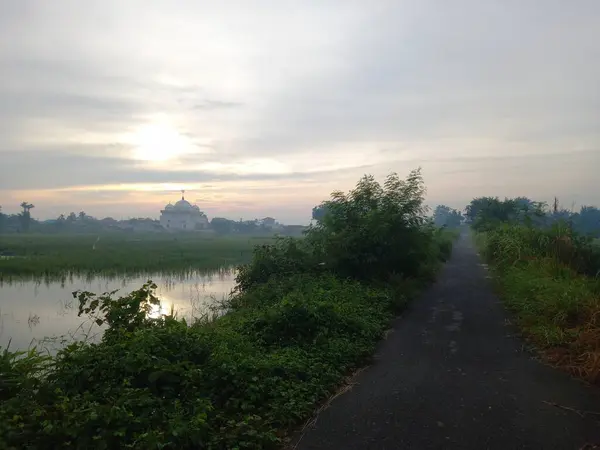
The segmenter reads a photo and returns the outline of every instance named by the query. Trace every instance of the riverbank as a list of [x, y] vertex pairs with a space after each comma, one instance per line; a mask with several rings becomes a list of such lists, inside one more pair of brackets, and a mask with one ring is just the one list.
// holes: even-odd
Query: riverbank
[[288, 431], [309, 417], [318, 404], [333, 394], [350, 371], [367, 363], [392, 318], [422, 286], [428, 284], [451, 251], [453, 235], [430, 226], [423, 203], [424, 187], [419, 171], [402, 180], [390, 175], [383, 187], [367, 176], [348, 195], [336, 194], [326, 205], [327, 215], [301, 239], [282, 239], [256, 248], [251, 262], [238, 270], [236, 294], [228, 303], [229, 313], [212, 321], [198, 321], [191, 326], [168, 315], [153, 318], [147, 313], [157, 306], [152, 284], [122, 298], [79, 293], [80, 313], [89, 315], [108, 327], [100, 345], [72, 344], [51, 360], [34, 353], [19, 356], [6, 352], [0, 360], [4, 383], [0, 396], [0, 433], [5, 447], [41, 449], [60, 448], [163, 448], [268, 449], [280, 447]]
[[37, 280], [17, 280], [0, 282], [0, 347], [6, 347], [10, 341], [10, 350], [26, 350], [32, 346], [51, 352], [64, 341], [91, 339], [100, 340], [103, 331], [85, 315], [78, 317], [78, 304], [73, 297], [72, 292], [79, 290], [101, 293], [118, 290], [118, 295], [125, 295], [139, 288], [151, 278], [157, 286], [156, 295], [161, 301], [160, 309], [156, 309], [155, 313], [174, 313], [179, 319], [184, 318], [190, 323], [196, 319], [212, 313], [230, 294], [235, 285], [235, 268], [225, 268], [212, 271], [191, 271], [172, 274], [123, 275], [111, 277], [93, 276], [72, 276], [60, 281], [50, 282], [41, 282]]
[[41, 278], [58, 279], [72, 275], [102, 276], [107, 277], [125, 274], [172, 273], [190, 270], [211, 270], [249, 262], [252, 256], [252, 249], [256, 245], [272, 242], [274, 236], [205, 236], [197, 233], [163, 234], [152, 233], [120, 234], [113, 233], [102, 235], [46, 235], [24, 234], [0, 235], [0, 254], [6, 256], [0, 259], [0, 280]]

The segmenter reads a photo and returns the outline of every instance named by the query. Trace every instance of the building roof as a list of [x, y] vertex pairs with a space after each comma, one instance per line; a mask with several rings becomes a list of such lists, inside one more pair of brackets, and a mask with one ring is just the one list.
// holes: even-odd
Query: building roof
[[180, 210], [187, 210], [192, 209], [192, 205], [189, 202], [182, 198], [182, 199], [175, 203], [174, 208]]
[[182, 194], [182, 198], [173, 205], [170, 203], [164, 207], [166, 208], [160, 212], [163, 213], [167, 212], [170, 213], [190, 213], [194, 215], [201, 214], [199, 215], [206, 216], [200, 209], [197, 205], [193, 205], [185, 199]]

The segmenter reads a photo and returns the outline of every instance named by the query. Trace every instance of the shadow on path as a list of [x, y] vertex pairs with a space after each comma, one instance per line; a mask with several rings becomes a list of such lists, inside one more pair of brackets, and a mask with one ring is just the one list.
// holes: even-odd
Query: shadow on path
[[355, 378], [357, 385], [348, 393], [337, 398], [317, 419], [316, 424], [295, 440], [299, 450], [320, 449], [499, 449], [576, 450], [588, 443], [600, 443], [600, 415], [588, 414], [583, 417], [576, 412], [555, 406], [560, 405], [580, 411], [600, 411], [600, 393], [598, 389], [587, 387], [563, 373], [544, 365], [523, 350], [521, 341], [511, 335], [503, 308], [494, 294], [486, 272], [468, 236], [464, 234], [456, 244], [453, 255], [434, 284], [406, 315], [395, 322], [393, 331], [379, 347], [374, 364]]

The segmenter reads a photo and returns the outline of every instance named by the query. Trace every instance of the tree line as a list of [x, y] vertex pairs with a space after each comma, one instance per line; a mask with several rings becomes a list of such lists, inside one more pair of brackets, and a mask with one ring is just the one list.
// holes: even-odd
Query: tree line
[[580, 234], [593, 237], [600, 237], [600, 209], [594, 206], [584, 205], [577, 211], [563, 207], [556, 196], [550, 206], [547, 202], [535, 201], [526, 197], [506, 198], [502, 200], [497, 197], [479, 197], [472, 200], [465, 210], [465, 217], [477, 231], [485, 231], [493, 228], [502, 223], [520, 223], [537, 227], [546, 228], [558, 223], [564, 223], [573, 231]]
[[[135, 230], [140, 231], [165, 231], [158, 220], [149, 218], [135, 218], [123, 220], [117, 220], [111, 217], [99, 219], [90, 215], [83, 211], [78, 213], [60, 214], [56, 219], [41, 221], [32, 217], [30, 210], [36, 207], [28, 202], [22, 202], [21, 206], [22, 210], [19, 214], [3, 214], [0, 205], [0, 233], [25, 233], [29, 232], [44, 233], [97, 233], [111, 231]], [[300, 235], [306, 227], [299, 225], [283, 225], [279, 223], [272, 217], [266, 217], [262, 219], [244, 220], [233, 220], [221, 217], [215, 217], [210, 222], [210, 229], [221, 235], [236, 234], [256, 234], [276, 232], [285, 235]]]

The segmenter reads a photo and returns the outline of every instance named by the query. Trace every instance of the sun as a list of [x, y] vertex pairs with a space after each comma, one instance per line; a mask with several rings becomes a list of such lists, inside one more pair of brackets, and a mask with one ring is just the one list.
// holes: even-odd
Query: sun
[[188, 152], [192, 146], [188, 139], [169, 126], [161, 124], [149, 124], [143, 126], [135, 133], [134, 142], [134, 156], [136, 159], [150, 162], [164, 162], [175, 158]]

